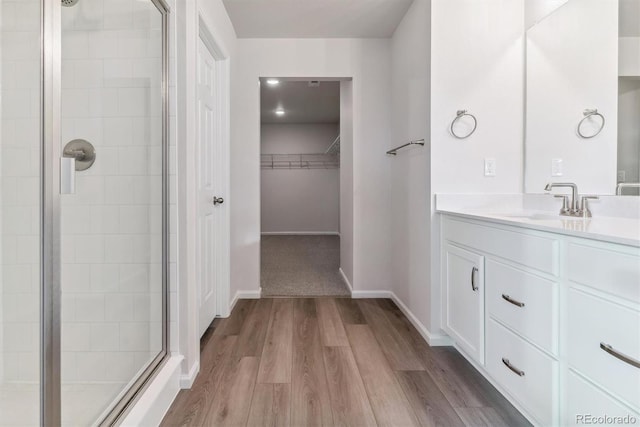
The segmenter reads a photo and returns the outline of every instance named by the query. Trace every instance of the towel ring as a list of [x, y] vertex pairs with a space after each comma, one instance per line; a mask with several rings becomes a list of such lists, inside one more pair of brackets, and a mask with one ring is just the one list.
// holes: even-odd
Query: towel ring
[[[452, 122], [450, 128], [451, 133], [455, 138], [460, 139], [465, 139], [472, 135], [475, 131], [477, 127], [477, 121], [476, 117], [472, 114], [468, 113], [467, 110], [458, 110], [455, 117]], [[461, 136], [457, 134], [454, 129], [456, 122], [465, 116], [468, 116], [472, 118], [474, 123], [472, 130], [468, 134]]]
[[[605, 125], [605, 117], [600, 113], [599, 113], [597, 109], [585, 109], [583, 113], [584, 117], [579, 123], [577, 127], [577, 132], [580, 137], [586, 139], [594, 138], [596, 136], [602, 131]], [[592, 135], [587, 135], [583, 134], [581, 127], [586, 120], [594, 116], [598, 116], [601, 118], [602, 122], [598, 130]]]

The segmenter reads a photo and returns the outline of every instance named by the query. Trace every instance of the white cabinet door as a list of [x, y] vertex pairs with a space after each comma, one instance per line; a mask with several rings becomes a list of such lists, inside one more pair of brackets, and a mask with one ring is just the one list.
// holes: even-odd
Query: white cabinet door
[[465, 250], [449, 244], [445, 244], [443, 258], [445, 308], [444, 313], [444, 329], [454, 340], [461, 349], [480, 364], [484, 364], [484, 257], [475, 253]]

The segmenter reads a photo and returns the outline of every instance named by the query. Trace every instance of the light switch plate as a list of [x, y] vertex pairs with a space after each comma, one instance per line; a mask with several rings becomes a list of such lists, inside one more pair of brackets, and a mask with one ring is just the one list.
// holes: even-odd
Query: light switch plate
[[484, 175], [488, 177], [495, 177], [496, 175], [496, 159], [494, 158], [485, 158], [484, 161]]
[[563, 160], [561, 159], [556, 158], [551, 160], [551, 176], [557, 177], [562, 176], [563, 176]]

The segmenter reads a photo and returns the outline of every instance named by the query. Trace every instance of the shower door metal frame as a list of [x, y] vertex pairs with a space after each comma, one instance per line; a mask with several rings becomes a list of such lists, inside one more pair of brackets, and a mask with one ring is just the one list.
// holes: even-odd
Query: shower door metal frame
[[41, 0], [41, 65], [42, 69], [41, 90], [41, 178], [40, 265], [41, 312], [40, 361], [41, 366], [40, 391], [40, 425], [45, 426], [61, 426], [61, 287], [60, 178], [59, 167], [61, 132], [61, 2], [56, 0]]
[[[62, 6], [60, 0], [41, 0], [41, 113], [40, 198], [41, 202], [40, 231], [40, 426], [54, 427], [61, 426], [61, 226], [60, 182], [61, 132], [61, 111], [62, 87], [61, 79], [62, 35], [61, 14]], [[99, 420], [101, 425], [114, 425], [128, 411], [146, 388], [155, 374], [167, 359], [169, 338], [168, 298], [169, 258], [169, 30], [170, 7], [165, 0], [148, 0], [158, 9], [162, 18], [162, 81], [161, 85], [162, 113], [162, 270], [162, 349], [111, 410], [104, 420]]]

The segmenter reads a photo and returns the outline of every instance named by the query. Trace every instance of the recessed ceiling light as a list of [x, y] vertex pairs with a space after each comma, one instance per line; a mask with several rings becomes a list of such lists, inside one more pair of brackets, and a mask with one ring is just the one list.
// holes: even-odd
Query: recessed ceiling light
[[279, 80], [275, 79], [267, 79], [266, 82], [269, 85], [274, 86], [279, 84], [280, 82]]
[[279, 109], [275, 111], [275, 114], [279, 116], [283, 116], [285, 113], [285, 111], [281, 109]]

